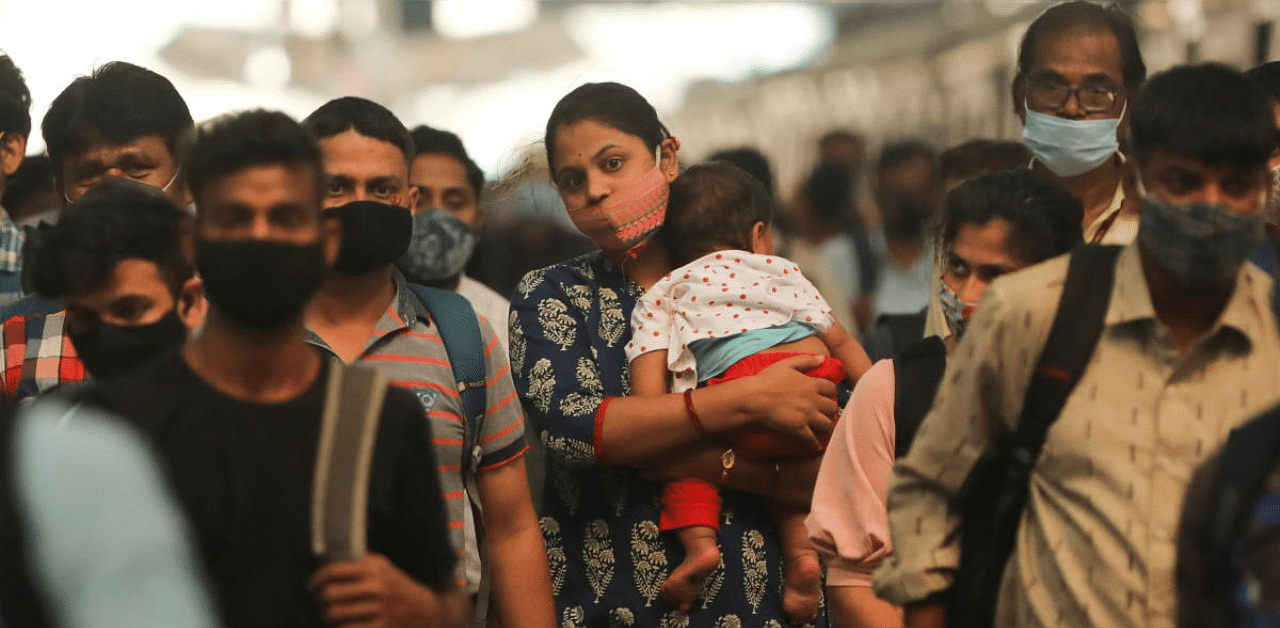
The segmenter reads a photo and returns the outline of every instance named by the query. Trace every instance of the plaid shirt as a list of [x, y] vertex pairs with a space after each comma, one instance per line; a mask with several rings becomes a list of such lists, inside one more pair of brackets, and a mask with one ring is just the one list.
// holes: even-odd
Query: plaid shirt
[[22, 399], [41, 394], [61, 384], [83, 381], [87, 376], [84, 366], [76, 354], [73, 345], [64, 333], [65, 310], [52, 313], [13, 317], [3, 322], [0, 329], [4, 344], [0, 356], [0, 371], [3, 375], [3, 388], [0, 395], [10, 399]]
[[25, 232], [12, 221], [7, 213], [0, 207], [0, 306], [6, 305], [17, 300], [23, 296], [21, 285], [21, 273], [23, 266], [23, 250], [26, 240]]

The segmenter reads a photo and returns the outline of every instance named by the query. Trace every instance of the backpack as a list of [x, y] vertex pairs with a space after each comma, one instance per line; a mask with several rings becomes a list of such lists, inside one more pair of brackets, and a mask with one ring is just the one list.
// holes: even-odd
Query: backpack
[[[1192, 541], [1206, 560], [1202, 567], [1209, 571], [1203, 578], [1208, 608], [1203, 610], [1223, 620], [1222, 625], [1247, 625], [1256, 626], [1275, 625], [1276, 611], [1255, 610], [1251, 601], [1238, 593], [1244, 585], [1241, 574], [1251, 550], [1245, 536], [1259, 499], [1263, 498], [1267, 479], [1280, 457], [1280, 405], [1264, 414], [1232, 430], [1217, 459], [1218, 467], [1212, 479], [1212, 489], [1202, 509], [1204, 518], [1198, 526], [1183, 532], [1192, 534]], [[1274, 544], [1270, 534], [1259, 540], [1265, 545]]]
[[1091, 359], [1102, 331], [1114, 278], [1114, 264], [1122, 247], [1082, 244], [1073, 249], [1060, 301], [1046, 342], [1030, 380], [1016, 431], [994, 434], [987, 450], [974, 466], [957, 495], [951, 509], [962, 511], [960, 530], [960, 560], [953, 586], [945, 593], [948, 625], [975, 628], [992, 626], [1001, 581], [1016, 540], [1016, 534], [1027, 502], [1029, 479], [1048, 432]]
[[447, 353], [465, 417], [464, 426], [462, 476], [474, 513], [475, 528], [481, 565], [481, 576], [473, 621], [474, 626], [483, 626], [486, 620], [491, 582], [487, 542], [483, 524], [483, 510], [476, 480], [483, 451], [480, 443], [486, 409], [486, 367], [483, 338], [475, 310], [466, 298], [454, 292], [415, 284], [406, 284], [426, 308], [437, 325]]
[[911, 343], [896, 356], [892, 358], [895, 372], [894, 420], [895, 426], [895, 458], [900, 459], [906, 455], [920, 425], [931, 406], [944, 375], [946, 363], [946, 348], [940, 337], [930, 336]]

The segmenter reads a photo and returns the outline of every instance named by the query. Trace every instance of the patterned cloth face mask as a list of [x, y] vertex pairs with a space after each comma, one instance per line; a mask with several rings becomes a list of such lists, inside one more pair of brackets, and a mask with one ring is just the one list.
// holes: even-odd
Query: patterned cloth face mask
[[412, 216], [412, 239], [405, 252], [397, 261], [397, 266], [411, 282], [431, 284], [453, 278], [461, 274], [475, 249], [479, 238], [475, 230], [468, 224], [446, 209], [435, 207]]
[[1222, 204], [1198, 203], [1168, 203], [1148, 194], [1142, 201], [1138, 235], [1146, 253], [1190, 290], [1203, 292], [1226, 285], [1238, 272], [1247, 259], [1255, 252], [1265, 236], [1263, 213], [1246, 214], [1237, 212]]
[[1270, 169], [1271, 177], [1271, 187], [1264, 214], [1266, 223], [1270, 225], [1280, 225], [1280, 166], [1275, 166]]
[[655, 153], [655, 167], [629, 186], [611, 194], [598, 204], [569, 213], [574, 225], [604, 251], [622, 251], [631, 249], [645, 240], [660, 227], [665, 216], [669, 194], [669, 184], [661, 169], [661, 143]]
[[942, 310], [949, 328], [957, 338], [962, 336], [967, 326], [968, 321], [976, 310], [977, 304], [962, 300], [958, 294], [950, 289], [944, 278], [940, 283], [939, 293]]

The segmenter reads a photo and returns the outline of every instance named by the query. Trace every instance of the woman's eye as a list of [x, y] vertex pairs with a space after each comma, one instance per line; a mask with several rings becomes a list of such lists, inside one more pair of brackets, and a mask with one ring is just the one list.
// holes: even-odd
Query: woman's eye
[[567, 175], [562, 177], [560, 185], [563, 188], [569, 190], [575, 190], [581, 187], [583, 178], [579, 175]]
[[611, 157], [606, 159], [604, 163], [604, 169], [607, 171], [613, 171], [619, 169], [623, 164], [623, 159], [620, 157]]

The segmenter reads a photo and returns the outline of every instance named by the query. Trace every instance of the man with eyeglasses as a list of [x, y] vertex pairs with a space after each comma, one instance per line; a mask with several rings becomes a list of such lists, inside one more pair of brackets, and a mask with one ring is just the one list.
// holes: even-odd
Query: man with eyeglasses
[[1132, 20], [1119, 9], [1076, 0], [1049, 8], [1030, 25], [1021, 42], [1012, 93], [1015, 111], [1024, 124], [1023, 138], [1034, 156], [1032, 168], [1070, 191], [1084, 204], [1084, 239], [1092, 243], [1125, 244], [1133, 239], [1137, 231], [1139, 201], [1130, 165], [1119, 149], [1118, 139], [1127, 130], [1127, 106], [1147, 76]]
[[[991, 565], [1001, 582], [965, 600], [995, 599], [994, 626], [1175, 626], [1175, 542], [1183, 495], [1193, 471], [1224, 441], [1231, 429], [1280, 401], [1280, 335], [1270, 303], [1273, 280], [1247, 260], [1264, 238], [1265, 198], [1271, 183], [1268, 162], [1278, 134], [1271, 100], [1242, 74], [1221, 64], [1179, 66], [1154, 76], [1130, 103], [1133, 163], [1142, 183], [1139, 230], [1133, 242], [1117, 249], [1086, 247], [998, 279], [987, 288], [909, 453], [895, 463], [887, 501], [895, 557], [875, 575], [876, 594], [906, 607], [906, 626], [962, 625], [946, 615], [942, 592], [972, 573], [959, 567], [970, 535], [957, 539], [958, 526], [982, 527], [980, 515], [968, 507], [986, 495], [961, 490], [985, 453], [1004, 453], [1026, 465], [1026, 505], [1017, 508], [1017, 527], [1005, 565]], [[1037, 423], [1047, 427], [1037, 438], [1024, 440], [1011, 435]], [[1055, 347], [1079, 352], [1072, 359], [1042, 361]], [[1087, 282], [1074, 298], [1067, 293], [1082, 276]], [[1094, 254], [1100, 263], [1083, 269], [1078, 264]], [[1065, 388], [1062, 403], [1052, 403], [1055, 393]]]
[[[76, 78], [54, 100], [40, 125], [54, 172], [56, 192], [70, 205], [109, 176], [129, 179], [160, 189], [181, 208], [190, 204], [190, 195], [180, 175], [179, 144], [194, 124], [186, 103], [167, 77], [131, 63], [116, 61], [98, 67], [89, 75]], [[21, 399], [41, 394], [57, 386], [82, 381], [90, 376], [66, 334], [66, 313], [61, 302], [31, 295], [0, 310], [4, 348], [0, 353], [1, 397]]]

